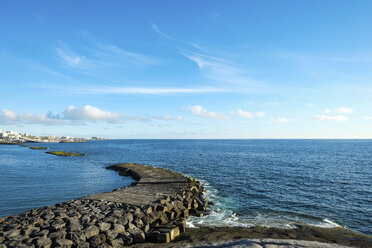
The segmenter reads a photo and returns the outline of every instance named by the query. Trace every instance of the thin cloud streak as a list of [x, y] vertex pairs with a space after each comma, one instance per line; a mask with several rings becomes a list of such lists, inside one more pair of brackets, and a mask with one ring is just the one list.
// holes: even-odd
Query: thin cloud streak
[[161, 36], [165, 38], [170, 40], [174, 40], [175, 39], [170, 36], [166, 34], [162, 31], [161, 32], [160, 28], [155, 24], [153, 22], [151, 26], [154, 31]]
[[157, 61], [158, 60], [148, 56], [138, 53], [132, 52], [111, 44], [96, 44], [97, 49], [92, 51], [92, 54], [96, 57], [106, 61], [111, 61], [115, 62], [116, 60], [119, 64], [123, 63], [124, 58], [126, 63], [131, 63], [139, 65], [154, 65], [160, 63]]
[[55, 48], [56, 53], [60, 61], [65, 64], [71, 67], [76, 67], [80, 65], [78, 64], [81, 64], [85, 58], [84, 56], [79, 56], [74, 53], [68, 46], [60, 41], [58, 43], [58, 47]]
[[26, 69], [32, 69], [32, 71], [38, 70], [41, 74], [49, 75], [65, 79], [66, 80], [73, 82], [78, 82], [78, 81], [65, 74], [58, 71], [54, 69], [50, 68], [50, 66], [44, 65], [32, 59], [30, 59], [23, 57], [19, 57], [18, 55], [6, 53], [2, 51], [0, 51], [0, 57], [9, 63], [11, 63], [16, 64], [19, 69], [19, 70]]
[[156, 115], [158, 116], [152, 116], [151, 118], [155, 120], [164, 121], [183, 121], [184, 119], [184, 117], [182, 116], [178, 116], [174, 117], [167, 115], [160, 116]]
[[270, 56], [279, 58], [291, 61], [298, 63], [311, 63], [328, 62], [349, 63], [372, 63], [372, 58], [371, 60], [370, 56], [365, 56], [365, 54], [356, 56], [343, 57], [331, 56], [319, 56], [306, 54], [293, 51], [276, 51], [278, 52], [273, 52]]
[[288, 121], [288, 119], [284, 117], [278, 117], [278, 118], [271, 120], [275, 123], [287, 123]]
[[204, 53], [199, 52], [181, 51], [182, 55], [196, 64], [201, 72], [202, 72], [204, 77], [208, 79], [213, 83], [222, 83], [226, 85], [230, 85], [238, 86], [246, 88], [254, 88], [255, 90], [266, 89], [266, 83], [252, 78], [247, 71], [243, 69], [238, 66], [239, 63], [234, 62], [227, 59], [216, 56], [212, 56]]
[[[180, 54], [198, 65], [199, 70], [203, 73], [203, 77], [211, 81], [210, 83], [222, 85], [223, 84], [230, 87], [234, 84], [234, 88], [239, 87], [241, 88], [236, 91], [270, 91], [273, 89], [264, 82], [259, 80], [253, 79], [245, 69], [241, 68], [239, 61], [230, 61], [228, 58], [234, 57], [239, 59], [241, 56], [224, 51], [213, 49], [204, 48], [197, 44], [192, 42], [186, 42], [177, 40], [161, 31], [156, 24], [152, 24], [153, 30], [162, 36], [177, 43], [182, 48], [179, 48]], [[216, 51], [211, 55], [212, 51], [212, 50]], [[197, 50], [197, 52], [193, 52], [192, 50]]]
[[313, 118], [316, 120], [323, 121], [329, 121], [344, 122], [349, 120], [349, 118], [343, 115], [338, 115], [334, 116], [328, 115], [317, 115]]
[[119, 69], [126, 69], [135, 66], [142, 66], [159, 64], [158, 60], [146, 55], [125, 50], [117, 46], [110, 44], [103, 44], [95, 43], [87, 48], [83, 49], [84, 55], [79, 55], [65, 43], [59, 41], [58, 45], [55, 49], [56, 58], [60, 63], [77, 72], [94, 76], [101, 74], [106, 74]]
[[[180, 48], [179, 49], [180, 54], [195, 63], [196, 63], [199, 69], [203, 74], [203, 76], [211, 81], [211, 83], [218, 84], [232, 85], [241, 87], [244, 89], [238, 89], [245, 91], [257, 91], [271, 89], [265, 82], [259, 80], [253, 79], [245, 69], [241, 68], [239, 61], [231, 61], [226, 58], [242, 58], [241, 55], [234, 54], [224, 51], [213, 49], [204, 48], [197, 44], [192, 42], [186, 42], [177, 40], [161, 31], [157, 25], [153, 23], [151, 28], [160, 35], [179, 44]], [[211, 50], [216, 51], [211, 55]], [[197, 52], [193, 52], [192, 50], [197, 50]]]
[[178, 94], [183, 93], [187, 94], [204, 93], [210, 93], [227, 92], [226, 90], [217, 88], [173, 88], [171, 87], [167, 88], [135, 87], [98, 87], [96, 88], [80, 88], [72, 89], [73, 92], [80, 94], [101, 94], [103, 95], [108, 94], [112, 95], [119, 94], [147, 94], [151, 95], [151, 94], [155, 95], [166, 94]]
[[343, 107], [339, 107], [341, 108], [334, 109], [326, 108], [324, 111], [325, 114], [337, 113], [344, 114], [352, 114], [354, 110], [352, 109], [354, 108]]
[[200, 117], [212, 119], [229, 119], [230, 117], [249, 118], [262, 117], [260, 118], [265, 117], [265, 113], [261, 111], [259, 112], [253, 113], [249, 111], [245, 111], [241, 109], [239, 109], [236, 111], [232, 111], [228, 113], [217, 112], [209, 111], [203, 107], [199, 105], [194, 105], [192, 106], [188, 106], [187, 110], [192, 114], [195, 116]]

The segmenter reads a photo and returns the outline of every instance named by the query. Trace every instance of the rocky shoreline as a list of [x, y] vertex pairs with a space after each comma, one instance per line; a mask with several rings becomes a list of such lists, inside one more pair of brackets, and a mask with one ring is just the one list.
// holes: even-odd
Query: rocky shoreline
[[122, 175], [133, 177], [136, 181], [132, 186], [105, 193], [88, 196], [83, 198], [31, 210], [19, 215], [0, 218], [0, 248], [17, 247], [33, 247], [37, 248], [60, 247], [120, 247], [131, 244], [148, 242], [157, 243], [168, 243], [185, 231], [186, 219], [189, 215], [202, 215], [208, 204], [203, 196], [204, 187], [199, 182], [169, 170], [136, 164], [117, 164], [108, 168], [118, 171]]
[[186, 232], [170, 243], [166, 244], [147, 243], [145, 244], [136, 244], [131, 247], [136, 248], [146, 248], [150, 247], [155, 248], [186, 247], [245, 247], [264, 248], [268, 247], [273, 248], [296, 247], [307, 248], [320, 248], [353, 247], [368, 248], [372, 247], [372, 237], [364, 235], [342, 227], [328, 228], [324, 228], [306, 225], [299, 225], [295, 228], [291, 229], [257, 226], [253, 226], [249, 228], [243, 227], [233, 227], [229, 226], [221, 227], [186, 228]]
[[20, 145], [24, 144], [24, 142], [14, 141], [10, 140], [12, 141], [3, 140], [0, 140], [0, 145]]
[[344, 228], [322, 228], [304, 225], [299, 225], [293, 229], [272, 228], [256, 226], [250, 228], [236, 227], [220, 227], [186, 228], [186, 220], [189, 215], [202, 216], [206, 210], [209, 203], [203, 196], [204, 187], [199, 182], [169, 170], [136, 164], [116, 164], [107, 168], [117, 171], [124, 176], [130, 176], [136, 181], [130, 187], [120, 188], [110, 192], [91, 195], [78, 199], [49, 206], [33, 209], [19, 215], [0, 218], [0, 248], [23, 247], [45, 248], [54, 247], [121, 247], [129, 245], [136, 248], [153, 247], [253, 247], [257, 248], [266, 247], [315, 247], [323, 248], [336, 247], [372, 247], [372, 238]]

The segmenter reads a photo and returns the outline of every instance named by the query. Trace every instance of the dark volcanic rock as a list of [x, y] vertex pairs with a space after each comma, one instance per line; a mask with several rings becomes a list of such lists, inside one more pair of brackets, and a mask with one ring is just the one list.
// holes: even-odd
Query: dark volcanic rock
[[66, 232], [62, 231], [57, 231], [50, 233], [48, 237], [51, 239], [64, 239], [66, 235]]
[[73, 243], [71, 240], [65, 239], [56, 239], [55, 241], [55, 245], [59, 247], [62, 247], [66, 248], [70, 247], [74, 244]]
[[94, 236], [93, 237], [89, 239], [89, 242], [92, 247], [97, 247], [102, 244], [105, 243], [106, 239], [106, 237], [102, 232], [101, 234]]
[[121, 239], [116, 239], [114, 240], [110, 240], [109, 244], [114, 248], [119, 248], [123, 246], [124, 244], [123, 240]]
[[93, 226], [90, 226], [85, 229], [84, 230], [85, 235], [86, 239], [88, 239], [99, 234], [99, 230], [96, 226], [92, 225]]
[[113, 230], [109, 230], [105, 232], [105, 234], [107, 238], [107, 240], [112, 240], [116, 239], [116, 238], [118, 235], [118, 233]]
[[114, 224], [113, 229], [116, 233], [123, 233], [125, 231], [125, 227], [122, 225], [118, 224]]
[[100, 231], [106, 231], [110, 229], [111, 227], [111, 223], [103, 222], [102, 222], [98, 224]]
[[47, 238], [43, 238], [45, 237], [38, 239], [37, 239], [35, 243], [36, 248], [50, 248], [52, 244], [52, 243], [51, 239]]
[[82, 242], [82, 241], [86, 241], [86, 237], [84, 233], [85, 232], [79, 231], [81, 232], [71, 232], [67, 233], [66, 238], [71, 240], [75, 243]]
[[0, 243], [5, 247], [116, 247], [149, 241], [158, 242], [168, 242], [180, 234], [184, 229], [184, 221], [179, 222], [179, 218], [188, 216], [189, 212], [197, 214], [206, 203], [201, 193], [202, 189], [200, 183], [188, 179], [180, 174], [168, 170], [135, 164], [119, 164], [109, 168], [119, 171], [121, 175], [129, 175], [139, 181], [132, 186], [107, 193], [93, 195], [80, 199], [31, 210], [19, 215], [0, 218]]

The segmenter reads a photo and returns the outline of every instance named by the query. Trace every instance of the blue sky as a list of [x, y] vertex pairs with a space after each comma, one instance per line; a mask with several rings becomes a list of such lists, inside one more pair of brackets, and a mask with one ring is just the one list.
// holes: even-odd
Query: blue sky
[[372, 138], [372, 1], [254, 1], [4, 1], [0, 10], [0, 129], [20, 131], [40, 135], [100, 136], [110, 138]]

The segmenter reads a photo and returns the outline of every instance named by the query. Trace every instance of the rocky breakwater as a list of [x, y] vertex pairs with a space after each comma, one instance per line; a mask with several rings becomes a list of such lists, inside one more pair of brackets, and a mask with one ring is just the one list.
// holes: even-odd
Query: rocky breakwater
[[119, 247], [132, 244], [148, 242], [157, 243], [168, 243], [185, 231], [186, 218], [190, 215], [196, 215], [201, 216], [206, 209], [208, 204], [203, 196], [204, 187], [199, 182], [169, 170], [136, 164], [117, 164], [107, 168], [118, 171], [121, 175], [130, 176], [137, 181], [130, 187], [117, 189], [112, 192], [92, 195], [79, 199], [41, 208], [34, 209], [19, 215], [0, 218], [0, 248], [15, 247]]

